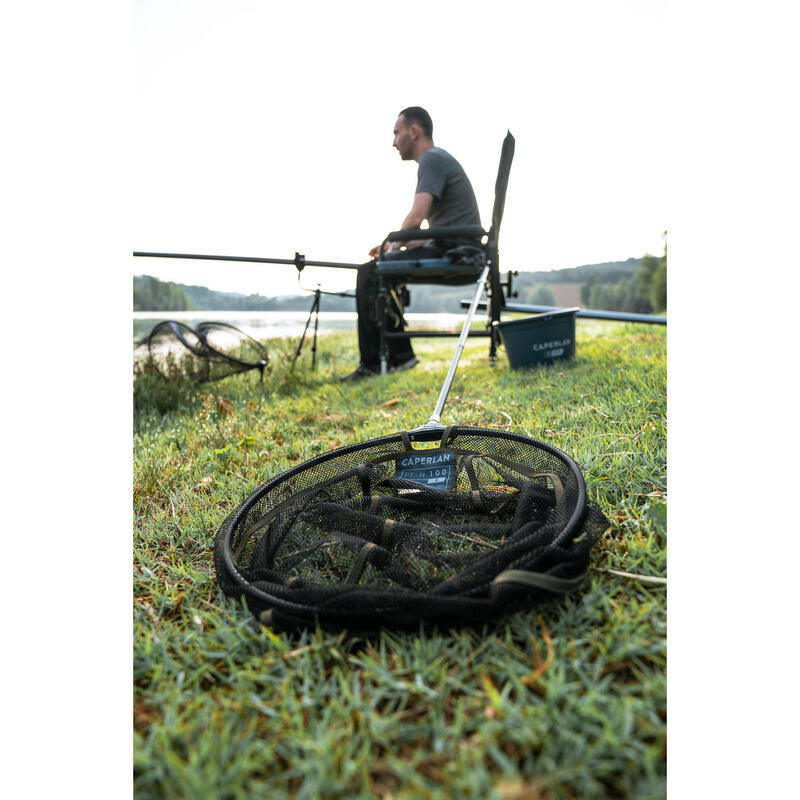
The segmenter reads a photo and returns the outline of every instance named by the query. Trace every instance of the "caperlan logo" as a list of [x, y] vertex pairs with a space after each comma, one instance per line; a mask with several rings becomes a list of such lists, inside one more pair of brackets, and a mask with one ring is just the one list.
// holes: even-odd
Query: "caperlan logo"
[[563, 348], [571, 343], [572, 339], [566, 339], [562, 340], [558, 340], [542, 343], [534, 343], [532, 347], [535, 352], [546, 350], [552, 350], [558, 348]]
[[411, 456], [402, 458], [398, 460], [398, 465], [403, 468], [423, 466], [426, 467], [434, 466], [438, 464], [449, 463], [453, 461], [453, 453], [441, 454], [431, 456]]

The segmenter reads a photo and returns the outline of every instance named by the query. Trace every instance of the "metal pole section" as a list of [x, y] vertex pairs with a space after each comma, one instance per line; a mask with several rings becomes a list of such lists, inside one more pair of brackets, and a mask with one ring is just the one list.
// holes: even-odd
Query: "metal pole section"
[[[595, 319], [667, 325], [667, 317], [627, 312], [616, 312], [588, 309], [579, 309], [576, 313], [576, 317], [591, 318]], [[545, 313], [562, 310], [555, 306], [532, 305], [512, 303], [506, 303], [504, 307], [506, 311], [513, 312]], [[461, 299], [460, 303], [462, 308], [467, 307], [469, 301]], [[487, 304], [483, 301], [479, 304], [479, 308], [485, 309]]]
[[434, 427], [441, 427], [440, 418], [450, 390], [455, 374], [469, 331], [470, 326], [479, 302], [491, 266], [487, 262], [477, 282], [473, 298], [457, 344], [455, 353], [440, 393], [433, 413], [429, 420], [423, 428]]
[[148, 252], [134, 251], [133, 255], [139, 257], [174, 258], [209, 260], [236, 261], [243, 262], [270, 263], [292, 265], [300, 270], [305, 266], [315, 266], [352, 269], [358, 269], [361, 265], [355, 263], [307, 260], [302, 256], [298, 256], [294, 259], [280, 259], [261, 257], [246, 257], [213, 255]]

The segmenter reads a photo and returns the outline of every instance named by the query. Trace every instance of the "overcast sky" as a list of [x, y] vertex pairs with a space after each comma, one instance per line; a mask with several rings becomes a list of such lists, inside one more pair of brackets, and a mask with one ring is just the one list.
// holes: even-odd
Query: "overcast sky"
[[[358, 1], [286, 3], [245, 0], [135, 0], [135, 156], [132, 235], [135, 250], [292, 258], [296, 249], [310, 259], [361, 262], [388, 231], [399, 227], [412, 202], [417, 164], [401, 161], [391, 142], [396, 113], [407, 105], [423, 105], [434, 119], [434, 141], [461, 161], [475, 188], [484, 224], [488, 226], [501, 141], [509, 128], [517, 140], [501, 240], [503, 268], [548, 269], [661, 253], [668, 221], [665, 198], [665, 126], [666, 4], [655, 0], [598, 3], [434, 2], [421, 6]], [[131, 271], [222, 290], [274, 294], [298, 291], [294, 267], [136, 258]], [[337, 290], [355, 285], [353, 271], [307, 269], [303, 283]]]

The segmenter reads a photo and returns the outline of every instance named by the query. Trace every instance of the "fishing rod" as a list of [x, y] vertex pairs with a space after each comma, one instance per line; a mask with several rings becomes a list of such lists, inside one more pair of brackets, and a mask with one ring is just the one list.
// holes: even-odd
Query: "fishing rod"
[[[667, 317], [628, 312], [615, 312], [592, 309], [580, 309], [575, 312], [575, 317], [591, 318], [595, 319], [667, 325]], [[511, 312], [546, 313], [561, 310], [559, 306], [533, 305], [505, 302], [504, 310]], [[464, 308], [469, 307], [470, 301], [462, 299], [459, 304]], [[486, 301], [480, 301], [478, 308], [486, 309]]]
[[139, 257], [174, 258], [247, 262], [284, 264], [295, 266], [300, 273], [305, 266], [314, 266], [349, 269], [358, 269], [361, 265], [356, 263], [307, 260], [304, 255], [296, 252], [294, 259], [280, 259], [264, 257], [252, 257], [194, 254], [150, 252], [134, 251], [133, 255]]

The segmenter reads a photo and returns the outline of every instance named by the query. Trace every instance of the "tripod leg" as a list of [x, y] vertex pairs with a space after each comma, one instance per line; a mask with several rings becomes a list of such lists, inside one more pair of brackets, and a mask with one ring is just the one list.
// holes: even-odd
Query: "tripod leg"
[[[308, 328], [315, 311], [318, 313], [320, 298], [320, 289], [317, 289], [315, 293], [314, 299], [299, 343], [292, 362], [291, 370], [293, 371], [296, 361], [301, 353]], [[316, 348], [316, 327], [315, 330], [314, 352]], [[312, 350], [312, 365], [313, 363], [313, 352]]]
[[320, 297], [318, 293], [316, 300], [314, 330], [312, 348], [312, 370], [315, 370], [316, 363], [317, 343], [319, 316]]

